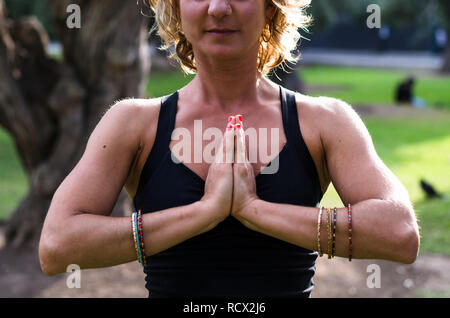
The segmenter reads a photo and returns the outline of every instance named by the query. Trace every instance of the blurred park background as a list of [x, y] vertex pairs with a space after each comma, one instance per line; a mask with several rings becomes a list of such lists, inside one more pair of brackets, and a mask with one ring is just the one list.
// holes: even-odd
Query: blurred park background
[[[148, 33], [153, 22], [150, 11], [141, 1], [101, 0], [0, 0], [0, 297], [146, 297], [143, 275], [137, 264], [127, 264], [107, 269], [85, 271], [82, 288], [78, 290], [66, 288], [64, 275], [47, 278], [40, 272], [36, 248], [42, 223], [54, 192], [82, 155], [88, 136], [108, 107], [120, 99], [130, 97], [157, 97], [169, 94], [187, 84], [195, 75], [184, 75], [158, 48], [160, 39]], [[421, 227], [421, 248], [417, 261], [409, 266], [384, 261], [355, 260], [350, 263], [344, 259], [318, 260], [313, 297], [450, 297], [450, 105], [450, 2], [446, 0], [369, 0], [313, 0], [309, 11], [315, 21], [308, 31], [303, 31], [299, 51], [302, 55], [301, 61], [284, 72], [280, 67], [271, 78], [282, 85], [307, 95], [336, 97], [349, 103], [359, 113], [367, 127], [380, 157], [408, 189]], [[369, 288], [366, 281], [368, 264], [378, 264], [381, 269], [381, 288]], [[73, 12], [67, 9], [70, 4], [78, 4], [81, 11], [81, 27], [68, 28], [68, 19]], [[331, 185], [321, 203], [326, 206], [343, 206], [336, 191]], [[131, 209], [130, 199], [122, 192], [112, 214], [122, 215]], [[379, 17], [380, 26], [369, 27]], [[372, 4], [378, 5], [380, 16], [374, 8]]]

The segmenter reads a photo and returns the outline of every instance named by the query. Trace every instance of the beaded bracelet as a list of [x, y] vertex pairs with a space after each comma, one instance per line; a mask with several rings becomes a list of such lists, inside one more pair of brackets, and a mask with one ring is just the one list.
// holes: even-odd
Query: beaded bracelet
[[138, 235], [140, 244], [142, 265], [145, 266], [147, 265], [145, 250], [144, 245], [143, 226], [143, 222], [142, 213], [140, 209], [138, 212], [137, 219], [138, 217]]
[[348, 212], [348, 229], [349, 247], [349, 261], [353, 260], [352, 259], [352, 213], [351, 206], [349, 203], [347, 208]]
[[331, 213], [330, 208], [327, 208], [327, 232], [328, 236], [327, 245], [327, 251], [328, 259], [331, 259], [332, 257], [332, 242], [331, 223]]
[[320, 257], [324, 256], [323, 255], [321, 248], [320, 241], [320, 234], [321, 220], [321, 216], [323, 208], [322, 205], [319, 209], [318, 219], [317, 232], [317, 236], [318, 252]]
[[332, 240], [332, 257], [334, 257], [336, 253], [335, 238], [336, 240], [336, 225], [337, 213], [337, 209], [335, 206], [334, 210], [333, 219], [333, 223]]
[[138, 254], [137, 257], [138, 261], [142, 266], [143, 262], [141, 247], [140, 238], [138, 227], [138, 212], [134, 213], [134, 223], [135, 231], [137, 246], [137, 250]]
[[135, 248], [137, 259], [140, 263], [140, 255], [139, 250], [138, 237], [136, 229], [137, 229], [136, 224], [136, 217], [137, 213], [135, 212], [131, 214], [132, 232]]

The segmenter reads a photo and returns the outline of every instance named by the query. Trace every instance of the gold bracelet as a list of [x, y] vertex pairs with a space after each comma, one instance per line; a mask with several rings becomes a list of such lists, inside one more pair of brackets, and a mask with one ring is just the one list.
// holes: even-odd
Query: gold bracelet
[[352, 211], [351, 204], [348, 204], [347, 210], [348, 216], [348, 232], [349, 246], [349, 250], [348, 254], [349, 260], [350, 262], [352, 259], [353, 250], [352, 243]]
[[323, 255], [321, 248], [320, 241], [320, 234], [321, 220], [321, 216], [323, 208], [322, 205], [319, 209], [318, 219], [317, 232], [317, 236], [318, 252], [320, 257], [324, 256]]

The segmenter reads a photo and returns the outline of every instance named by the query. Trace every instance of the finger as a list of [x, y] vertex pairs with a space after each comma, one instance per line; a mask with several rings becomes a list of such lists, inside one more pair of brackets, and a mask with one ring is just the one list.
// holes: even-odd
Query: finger
[[236, 120], [234, 116], [230, 116], [228, 119], [227, 126], [221, 143], [219, 147], [219, 153], [215, 157], [215, 163], [233, 163], [234, 159], [234, 140], [235, 126]]
[[245, 134], [243, 126], [243, 116], [241, 115], [237, 115], [236, 117], [237, 119], [235, 129], [235, 133], [236, 137], [235, 142], [235, 163], [244, 163], [248, 161], [247, 158], [245, 136]]

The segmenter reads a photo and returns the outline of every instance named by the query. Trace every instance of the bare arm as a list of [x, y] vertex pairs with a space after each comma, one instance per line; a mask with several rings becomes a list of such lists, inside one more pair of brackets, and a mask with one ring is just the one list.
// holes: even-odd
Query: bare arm
[[[142, 107], [133, 101], [122, 101], [114, 106], [104, 115], [91, 135], [82, 158], [61, 184], [54, 195], [43, 227], [39, 248], [39, 255], [43, 272], [52, 275], [64, 272], [69, 264], [76, 264], [83, 268], [105, 267], [125, 263], [136, 259], [130, 217], [110, 217], [112, 210], [128, 175], [132, 163], [140, 145], [144, 121], [136, 119], [144, 115]], [[190, 205], [173, 208], [144, 215], [144, 233], [147, 255], [152, 255], [208, 230], [217, 224], [218, 220], [210, 214], [206, 213], [205, 204], [197, 202]], [[156, 119], [158, 114], [155, 110], [153, 117], [145, 121], [147, 125]]]
[[[344, 102], [326, 98], [327, 105], [320, 110], [320, 120], [321, 138], [326, 154], [326, 159], [331, 179], [344, 204], [352, 203], [353, 225], [353, 258], [384, 259], [405, 263], [412, 263], [416, 259], [419, 245], [419, 233], [416, 218], [406, 189], [384, 164], [376, 153], [369, 133], [357, 114]], [[258, 200], [246, 210], [241, 212], [238, 218], [245, 225], [254, 230], [309, 249], [317, 250], [317, 231], [318, 209], [285, 204], [277, 204]], [[341, 208], [337, 212], [336, 256], [348, 257], [347, 211]], [[326, 211], [324, 212], [321, 227], [321, 248], [326, 253], [327, 247]]]

